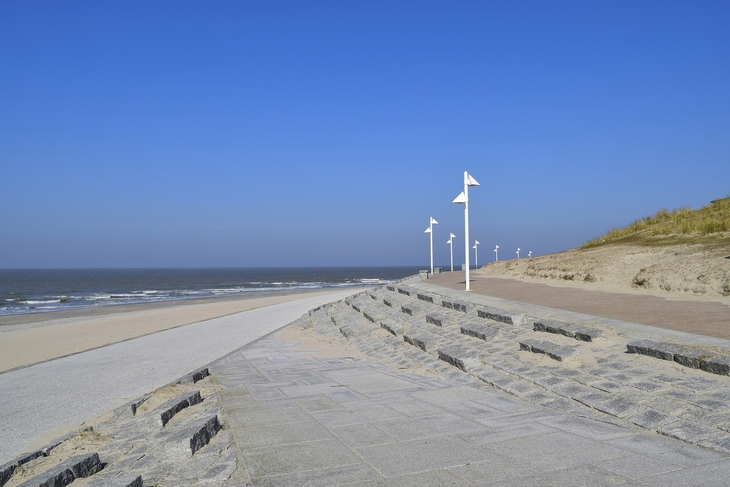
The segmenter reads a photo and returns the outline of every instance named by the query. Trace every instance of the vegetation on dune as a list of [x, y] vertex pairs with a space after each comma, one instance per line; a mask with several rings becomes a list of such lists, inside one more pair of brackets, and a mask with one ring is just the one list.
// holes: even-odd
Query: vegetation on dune
[[656, 243], [662, 237], [678, 236], [697, 237], [715, 236], [726, 237], [730, 229], [730, 196], [726, 198], [714, 201], [700, 209], [682, 208], [670, 212], [664, 209], [660, 210], [653, 216], [646, 217], [636, 221], [626, 227], [612, 230], [602, 236], [584, 243], [580, 248], [588, 248], [610, 243], [626, 242], [637, 243]]

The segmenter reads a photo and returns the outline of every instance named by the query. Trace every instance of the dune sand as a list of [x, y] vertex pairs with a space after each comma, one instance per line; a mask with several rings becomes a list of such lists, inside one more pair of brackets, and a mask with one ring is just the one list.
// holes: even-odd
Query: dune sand
[[[303, 297], [332, 293], [328, 290], [281, 294], [253, 295], [238, 297], [214, 298], [107, 307], [1, 317], [0, 322], [0, 373], [37, 363], [73, 354], [169, 329], [253, 309], [295, 300]], [[360, 289], [352, 288], [353, 293]]]

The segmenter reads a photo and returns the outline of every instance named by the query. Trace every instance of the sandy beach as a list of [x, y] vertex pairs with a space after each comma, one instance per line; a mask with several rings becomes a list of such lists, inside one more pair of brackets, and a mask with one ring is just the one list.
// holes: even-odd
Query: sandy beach
[[[162, 331], [227, 315], [286, 302], [306, 297], [313, 297], [329, 293], [333, 290], [322, 290], [281, 294], [250, 295], [241, 297], [207, 298], [144, 304], [127, 305], [0, 317], [0, 373], [53, 359], [70, 355]], [[353, 288], [352, 293], [357, 292], [360, 288]]]

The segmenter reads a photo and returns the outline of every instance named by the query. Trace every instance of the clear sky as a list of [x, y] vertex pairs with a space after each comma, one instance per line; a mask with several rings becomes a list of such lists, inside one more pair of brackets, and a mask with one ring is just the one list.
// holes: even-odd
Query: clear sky
[[461, 191], [465, 169], [482, 184], [470, 189], [471, 236], [481, 241], [480, 262], [494, 259], [494, 245], [499, 243], [501, 258], [513, 257], [517, 247], [541, 254], [573, 248], [591, 238], [663, 208], [698, 207], [730, 194], [730, 2], [682, 1], [473, 2], [383, 1], [283, 2], [275, 1], [70, 1], [0, 0], [0, 267], [127, 267], [427, 265], [429, 258], [427, 219], [435, 217], [436, 265], [449, 263], [448, 232], [456, 233], [455, 262], [463, 262], [463, 206], [450, 203]]

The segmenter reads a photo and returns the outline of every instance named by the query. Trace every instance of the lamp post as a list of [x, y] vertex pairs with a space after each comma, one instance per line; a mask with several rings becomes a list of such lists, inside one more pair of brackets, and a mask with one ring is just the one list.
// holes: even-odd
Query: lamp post
[[498, 261], [498, 251], [499, 247], [497, 244], [494, 250], [495, 254], [495, 261]]
[[478, 240], [475, 240], [475, 244], [473, 247], [475, 250], [475, 269], [478, 269], [478, 245], [480, 244]]
[[452, 233], [450, 233], [450, 237], [448, 241], [447, 242], [450, 246], [451, 266], [451, 272], [453, 272], [453, 238], [457, 237]]
[[517, 259], [519, 259], [520, 251], [522, 249], [518, 248], [516, 253], [517, 255]]
[[431, 275], [435, 274], [434, 273], [433, 256], [433, 224], [438, 224], [438, 222], [432, 217], [430, 217], [430, 222], [429, 226], [425, 231], [424, 233], [426, 233], [430, 234], [430, 257], [431, 271]]
[[455, 203], [464, 205], [465, 225], [465, 282], [465, 290], [470, 291], [469, 272], [470, 268], [469, 257], [469, 225], [468, 202], [468, 186], [477, 186], [480, 184], [466, 171], [464, 171], [464, 191], [452, 201]]

